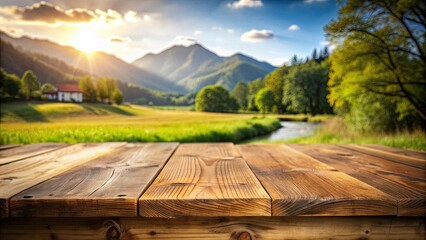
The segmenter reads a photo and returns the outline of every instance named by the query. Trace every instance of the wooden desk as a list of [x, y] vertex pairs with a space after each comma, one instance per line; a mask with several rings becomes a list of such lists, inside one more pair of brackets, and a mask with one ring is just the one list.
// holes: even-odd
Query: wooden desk
[[12, 145], [0, 147], [0, 239], [239, 239], [425, 239], [426, 189], [426, 152], [405, 150], [376, 145], [312, 145], [290, 144], [236, 145], [229, 143], [120, 143], [113, 143]]

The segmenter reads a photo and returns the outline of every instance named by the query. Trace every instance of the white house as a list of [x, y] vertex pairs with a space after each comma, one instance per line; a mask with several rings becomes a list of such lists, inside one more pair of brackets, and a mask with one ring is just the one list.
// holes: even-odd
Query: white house
[[57, 84], [55, 89], [45, 92], [44, 93], [47, 99], [52, 100], [56, 100], [60, 102], [83, 102], [83, 94], [78, 85], [76, 84]]

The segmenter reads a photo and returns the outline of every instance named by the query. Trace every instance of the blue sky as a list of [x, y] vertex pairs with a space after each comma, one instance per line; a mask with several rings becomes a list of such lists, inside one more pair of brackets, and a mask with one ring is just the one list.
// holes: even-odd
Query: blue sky
[[0, 5], [0, 25], [3, 31], [16, 35], [27, 35], [40, 38], [46, 38], [64, 45], [70, 45], [86, 51], [101, 50], [115, 55], [127, 61], [131, 61], [150, 52], [157, 53], [175, 44], [182, 44], [186, 45], [198, 42], [222, 56], [227, 56], [240, 52], [261, 60], [267, 61], [278, 66], [295, 54], [301, 57], [309, 56], [314, 48], [321, 48], [326, 43], [323, 28], [331, 19], [336, 17], [338, 7], [336, 2], [331, 0], [216, 0], [130, 0], [125, 1], [115, 0], [90, 1], [78, 0], [54, 0], [45, 2], [25, 0], [20, 1], [10, 0], [1, 0]]

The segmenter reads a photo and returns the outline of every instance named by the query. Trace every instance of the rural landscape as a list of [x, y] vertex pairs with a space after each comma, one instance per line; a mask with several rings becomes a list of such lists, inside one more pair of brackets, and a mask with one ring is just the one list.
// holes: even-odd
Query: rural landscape
[[137, 240], [141, 239], [216, 240], [270, 240], [365, 239], [388, 240], [399, 239], [426, 240], [426, 2], [422, 0], [43, 0], [0, 0], [0, 240], [56, 239], [65, 240]]
[[[351, 1], [290, 1], [286, 3], [273, 3], [277, 7], [310, 11], [320, 16], [324, 24], [316, 28], [319, 34], [317, 44], [307, 43], [301, 47], [288, 48], [283, 56], [276, 53], [270, 58], [261, 55], [283, 42], [288, 45], [295, 44], [297, 34], [305, 31], [303, 26], [282, 20], [274, 31], [264, 28], [243, 30], [245, 26], [220, 26], [212, 25], [208, 33], [196, 25], [160, 46], [139, 55], [135, 53], [150, 43], [144, 37], [138, 42], [121, 30], [107, 37], [104, 33], [125, 26], [142, 28], [152, 23], [161, 26], [159, 9], [139, 15], [134, 11], [98, 10], [94, 11], [48, 2], [35, 2], [29, 5], [16, 6], [5, 1], [0, 5], [1, 33], [1, 111], [0, 144], [24, 144], [48, 142], [78, 143], [85, 142], [165, 142], [336, 143], [378, 144], [409, 149], [426, 150], [426, 117], [425, 4], [421, 1]], [[269, 1], [223, 1], [214, 4], [218, 12], [230, 14], [252, 14], [265, 8], [271, 11], [270, 17], [279, 18], [279, 13], [268, 8]], [[228, 44], [228, 52], [205, 39], [214, 39], [216, 35], [226, 35], [226, 41], [237, 41], [236, 45]], [[47, 37], [61, 34], [60, 26], [77, 31], [69, 36], [68, 42], [61, 38]], [[286, 122], [294, 123], [300, 134], [286, 136]], [[45, 37], [30, 29], [31, 24], [38, 29], [47, 28]], [[283, 136], [275, 138], [267, 137], [281, 130]], [[300, 124], [307, 124], [313, 131], [307, 132]], [[209, 6], [196, 6], [205, 11]], [[131, 50], [130, 45], [139, 47]]]

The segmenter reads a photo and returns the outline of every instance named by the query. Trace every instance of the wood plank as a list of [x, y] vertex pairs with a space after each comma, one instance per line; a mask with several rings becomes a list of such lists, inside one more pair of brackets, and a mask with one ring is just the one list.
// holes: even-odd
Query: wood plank
[[212, 144], [181, 144], [159, 175], [139, 200], [139, 212], [141, 216], [154, 217], [204, 216], [271, 216], [270, 199], [268, 195], [240, 155], [232, 143], [214, 143]]
[[372, 156], [333, 145], [319, 144], [303, 145], [305, 144], [289, 144], [290, 147], [309, 155], [322, 162], [334, 167], [340, 171], [352, 176], [386, 193], [396, 199], [398, 204], [398, 216], [422, 216], [426, 214], [426, 192], [425, 194], [426, 185], [425, 181], [426, 175], [425, 171], [421, 169], [396, 163]]
[[403, 156], [398, 154], [393, 153], [375, 149], [359, 145], [351, 144], [342, 144], [338, 146], [340, 146], [351, 150], [356, 151], [363, 153], [390, 161], [410, 166], [419, 168], [425, 170], [426, 168], [426, 163], [425, 159], [420, 159], [407, 156]]
[[9, 149], [19, 147], [23, 145], [21, 144], [0, 144], [0, 151], [1, 151]]
[[27, 145], [17, 148], [14, 148], [2, 151], [0, 151], [0, 166], [2, 165], [9, 164], [9, 163], [22, 160], [26, 158], [38, 155], [58, 149], [67, 146], [67, 144], [55, 143], [43, 143], [39, 144], [35, 144]]
[[306, 240], [321, 239], [379, 239], [388, 240], [401, 239], [424, 240], [426, 236], [425, 231], [425, 220], [421, 218], [387, 217], [251, 217], [213, 218], [209, 217], [199, 218], [176, 218], [172, 219], [133, 217], [131, 218], [116, 218], [112, 219], [104, 218], [10, 218], [0, 220], [0, 235], [2, 240], [33, 239], [69, 239], [73, 240], [94, 239], [197, 239], [208, 240], [225, 239], [242, 240], [249, 239], [264, 240], [293, 240], [302, 239]]
[[367, 184], [345, 174], [337, 171], [333, 168], [312, 158], [283, 145], [236, 145], [240, 152], [253, 171], [272, 198], [272, 216], [281, 216], [311, 215], [324, 216], [346, 216], [369, 215], [396, 215], [397, 212], [395, 200], [382, 192]]
[[73, 217], [138, 216], [137, 205], [138, 199], [162, 168], [177, 146], [177, 143], [151, 143], [147, 144], [128, 144], [111, 154], [105, 155], [65, 172], [20, 193], [10, 200], [10, 211], [12, 217]]
[[413, 150], [409, 149], [404, 149], [391, 147], [377, 144], [362, 144], [361, 146], [369, 147], [370, 148], [383, 151], [401, 155], [416, 158], [426, 160], [426, 152], [422, 151]]
[[0, 166], [0, 217], [7, 217], [9, 214], [9, 199], [13, 196], [22, 191], [48, 179], [76, 166], [80, 164], [84, 163], [124, 145], [126, 143], [104, 143], [102, 144], [78, 144], [63, 148], [44, 154], [29, 158], [24, 161], [14, 162], [6, 165]]

